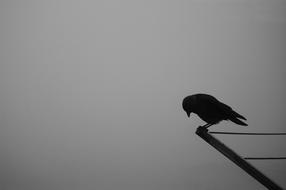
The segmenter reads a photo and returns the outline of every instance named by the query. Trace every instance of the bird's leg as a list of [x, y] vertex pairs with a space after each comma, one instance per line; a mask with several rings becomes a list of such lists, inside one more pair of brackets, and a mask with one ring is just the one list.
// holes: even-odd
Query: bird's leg
[[206, 123], [208, 124], [203, 125], [202, 127], [206, 128], [206, 129], [214, 124]]

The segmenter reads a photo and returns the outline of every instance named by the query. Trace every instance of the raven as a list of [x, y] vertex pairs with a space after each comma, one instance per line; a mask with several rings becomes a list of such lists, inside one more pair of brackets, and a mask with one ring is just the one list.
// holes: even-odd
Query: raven
[[203, 127], [207, 128], [211, 126], [212, 125], [216, 124], [223, 120], [229, 120], [239, 125], [246, 126], [248, 125], [239, 119], [241, 119], [246, 120], [247, 119], [243, 116], [233, 111], [231, 107], [221, 102], [214, 97], [210, 95], [206, 94], [193, 94], [195, 95], [191, 95], [184, 98], [182, 104], [184, 110], [187, 114], [189, 118], [192, 112], [195, 113], [203, 120], [207, 123]]

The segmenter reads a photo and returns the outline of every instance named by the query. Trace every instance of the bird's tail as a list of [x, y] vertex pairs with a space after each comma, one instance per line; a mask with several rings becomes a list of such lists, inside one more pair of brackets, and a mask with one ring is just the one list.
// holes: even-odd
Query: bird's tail
[[232, 111], [233, 116], [241, 119], [245, 120], [247, 119], [243, 116], [232, 110], [233, 112]]
[[231, 121], [239, 125], [245, 126], [249, 126], [247, 124], [235, 117], [230, 118]]

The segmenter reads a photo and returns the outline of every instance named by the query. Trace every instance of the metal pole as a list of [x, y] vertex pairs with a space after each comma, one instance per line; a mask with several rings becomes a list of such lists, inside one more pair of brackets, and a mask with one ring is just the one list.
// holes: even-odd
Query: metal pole
[[262, 173], [249, 163], [221, 142], [210, 134], [208, 133], [208, 129], [204, 128], [206, 127], [198, 127], [195, 133], [199, 136], [209, 144], [212, 146], [237, 165], [246, 172], [254, 178], [268, 189], [271, 190], [283, 190], [280, 186], [275, 183], [269, 178]]

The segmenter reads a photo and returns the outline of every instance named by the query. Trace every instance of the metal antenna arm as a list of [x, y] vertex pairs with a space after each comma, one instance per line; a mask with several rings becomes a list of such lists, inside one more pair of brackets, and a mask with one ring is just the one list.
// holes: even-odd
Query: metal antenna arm
[[198, 127], [195, 133], [199, 136], [209, 144], [233, 162], [263, 185], [270, 190], [283, 190], [280, 186], [275, 183], [261, 172], [241, 157], [236, 153], [221, 142], [210, 134], [208, 133], [208, 129], [204, 128], [206, 127]]

